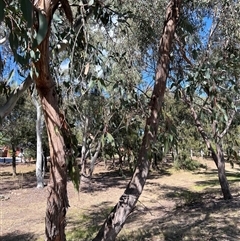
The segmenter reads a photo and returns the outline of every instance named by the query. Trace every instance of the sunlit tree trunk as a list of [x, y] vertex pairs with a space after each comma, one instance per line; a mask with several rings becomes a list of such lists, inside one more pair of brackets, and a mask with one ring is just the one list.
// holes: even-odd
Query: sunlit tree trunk
[[[211, 153], [211, 155], [217, 167], [218, 171], [218, 175], [219, 181], [224, 199], [226, 200], [228, 199], [232, 199], [232, 197], [229, 186], [226, 176], [225, 169], [225, 161], [222, 148], [219, 144], [220, 143], [215, 143], [215, 148], [212, 143], [209, 139], [205, 131], [204, 130], [195, 110], [194, 109], [191, 103], [187, 98], [185, 94], [185, 92], [182, 92], [184, 96], [184, 100], [189, 107], [195, 122], [195, 124], [205, 143], [208, 149]], [[211, 131], [215, 132], [214, 127]]]
[[217, 167], [218, 171], [218, 177], [221, 188], [222, 193], [225, 200], [232, 199], [232, 197], [229, 186], [228, 181], [226, 177], [225, 168], [225, 161], [223, 151], [220, 145], [218, 143], [216, 146], [216, 150], [213, 150], [212, 153], [212, 157]]
[[36, 166], [36, 174], [37, 184], [37, 188], [43, 188], [44, 186], [44, 162], [42, 152], [43, 154], [42, 145], [42, 131], [43, 127], [42, 112], [41, 104], [40, 104], [35, 95], [35, 93], [33, 93], [32, 98], [33, 96], [33, 101], [37, 111], [36, 128], [37, 149]]
[[67, 189], [67, 171], [65, 159], [65, 148], [64, 139], [61, 132], [62, 126], [58, 104], [57, 95], [55, 87], [55, 83], [52, 78], [49, 69], [49, 64], [48, 48], [49, 46], [48, 35], [39, 47], [41, 54], [41, 59], [36, 64], [37, 69], [39, 72], [39, 76], [36, 80], [36, 86], [40, 97], [45, 119], [49, 142], [51, 166], [50, 171], [50, 177], [48, 185], [48, 191], [49, 195], [47, 199], [47, 206], [45, 222], [45, 231], [47, 240], [65, 240], [65, 217], [68, 206]]
[[[59, 3], [58, 1], [52, 1], [35, 1], [35, 5], [44, 13], [48, 23], [48, 30], [44, 39], [38, 47], [41, 54], [39, 60], [34, 64], [38, 73], [34, 78], [44, 114], [49, 143], [51, 164], [49, 181], [48, 186], [48, 193], [46, 214], [45, 221], [45, 232], [47, 241], [61, 241], [66, 240], [65, 234], [66, 218], [66, 213], [69, 206], [67, 194], [67, 168], [65, 158], [66, 158], [65, 151], [66, 151], [63, 134], [66, 133], [66, 125], [64, 116], [60, 113], [58, 101], [58, 95], [56, 89], [56, 84], [51, 75], [49, 67], [50, 66], [49, 55], [49, 42], [50, 28], [52, 16]], [[68, 19], [72, 20], [71, 10], [67, 0], [62, 0], [61, 3], [64, 8], [65, 13], [69, 14]]]
[[140, 150], [138, 156], [137, 164], [133, 176], [126, 189], [123, 195], [121, 196], [119, 201], [110, 213], [93, 241], [113, 241], [121, 230], [127, 218], [135, 206], [142, 192], [149, 172], [151, 153], [151, 146], [156, 140], [157, 132], [159, 124], [159, 113], [162, 106], [166, 86], [166, 82], [169, 70], [170, 56], [172, 43], [178, 19], [179, 19], [180, 5], [181, 1], [170, 1], [166, 10], [166, 17], [164, 25], [162, 37], [161, 36], [159, 47], [159, 57], [157, 65], [154, 87], [150, 103], [150, 108], [151, 112], [146, 121], [145, 130]]
[[91, 180], [93, 173], [96, 161], [99, 155], [101, 148], [101, 140], [98, 140], [98, 144], [94, 154], [91, 158], [89, 172], [89, 177]]
[[81, 152], [81, 175], [82, 177], [86, 177], [87, 176], [86, 169], [87, 154], [88, 155], [86, 148], [87, 150], [87, 130], [89, 126], [89, 118], [86, 116], [84, 119], [83, 124], [84, 122], [83, 133], [82, 147]]

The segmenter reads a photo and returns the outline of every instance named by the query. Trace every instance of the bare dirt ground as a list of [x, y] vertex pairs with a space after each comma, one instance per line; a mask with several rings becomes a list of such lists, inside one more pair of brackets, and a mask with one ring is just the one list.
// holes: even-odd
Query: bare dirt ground
[[[226, 202], [222, 198], [218, 181], [216, 169], [212, 160], [201, 159], [200, 161], [208, 168], [192, 172], [175, 170], [169, 166], [165, 166], [158, 172], [152, 171], [139, 201], [134, 211], [128, 219], [123, 229], [118, 236], [117, 241], [179, 241], [183, 240], [202, 241], [235, 241], [240, 240], [240, 197], [239, 192], [240, 170], [238, 166], [233, 169], [227, 164], [227, 175], [234, 199]], [[34, 171], [34, 164], [18, 164], [17, 168], [18, 176], [14, 178], [11, 174], [11, 166], [7, 164], [0, 164], [0, 241], [44, 241], [44, 219], [46, 206], [47, 188], [37, 190]], [[68, 182], [68, 192], [70, 207], [67, 213], [67, 241], [88, 241], [95, 235], [107, 214], [116, 203], [123, 192], [131, 175], [125, 171], [125, 176], [119, 176], [117, 170], [107, 170], [100, 163], [96, 168], [91, 187], [83, 183], [79, 194], [75, 191], [71, 182]]]

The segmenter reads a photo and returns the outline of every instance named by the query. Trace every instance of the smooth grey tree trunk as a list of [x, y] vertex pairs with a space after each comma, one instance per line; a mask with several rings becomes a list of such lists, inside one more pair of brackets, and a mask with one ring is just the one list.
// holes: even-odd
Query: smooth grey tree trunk
[[221, 147], [218, 143], [217, 146], [217, 152], [213, 151], [212, 152], [212, 157], [217, 167], [218, 171], [218, 177], [221, 188], [222, 193], [225, 200], [231, 199], [233, 198], [230, 191], [229, 184], [226, 177], [225, 168], [225, 161], [222, 148]]
[[87, 154], [88, 154], [86, 149], [87, 141], [87, 131], [89, 124], [89, 120], [87, 116], [84, 119], [83, 124], [84, 122], [83, 134], [83, 138], [81, 154], [81, 178], [83, 174], [83, 176], [86, 176], [86, 162]]
[[42, 109], [41, 105], [37, 99], [36, 92], [35, 90], [34, 93], [32, 95], [33, 102], [36, 108], [37, 113], [36, 126], [36, 132], [37, 148], [36, 167], [36, 174], [37, 184], [37, 188], [43, 188], [44, 186], [44, 169], [45, 163], [43, 159], [42, 140], [43, 121], [43, 116]]
[[[215, 143], [215, 148], [214, 148], [212, 143], [209, 139], [205, 131], [204, 130], [200, 121], [198, 118], [197, 114], [189, 100], [187, 98], [184, 92], [183, 93], [184, 97], [184, 101], [188, 104], [193, 117], [194, 118], [195, 124], [204, 141], [205, 142], [208, 149], [211, 153], [213, 160], [215, 163], [217, 167], [218, 171], [218, 177], [221, 188], [222, 193], [225, 200], [232, 199], [232, 197], [229, 186], [226, 176], [225, 169], [225, 162], [224, 158], [223, 151], [219, 143]], [[220, 140], [221, 140], [224, 134], [227, 133], [227, 129], [225, 129], [220, 136]], [[231, 120], [230, 120], [228, 128], [229, 128], [230, 124]], [[215, 132], [214, 128], [212, 132]], [[233, 115], [232, 118], [233, 120]]]
[[91, 158], [90, 164], [89, 175], [89, 176], [91, 180], [92, 176], [94, 170], [95, 164], [100, 152], [101, 148], [101, 140], [98, 140], [98, 143], [97, 148], [94, 154]]

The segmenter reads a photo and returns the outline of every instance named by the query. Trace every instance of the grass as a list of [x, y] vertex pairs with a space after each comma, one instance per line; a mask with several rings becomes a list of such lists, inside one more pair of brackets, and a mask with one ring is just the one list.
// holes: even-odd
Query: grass
[[104, 202], [99, 204], [98, 208], [93, 209], [89, 211], [89, 210], [78, 215], [77, 215], [73, 213], [69, 213], [70, 217], [67, 222], [70, 227], [72, 226], [74, 228], [70, 228], [70, 230], [66, 232], [66, 237], [68, 241], [87, 240], [91, 240], [98, 231], [103, 221], [106, 217], [108, 213], [112, 210], [112, 206], [108, 203]]
[[98, 230], [99, 228], [96, 224], [92, 223], [91, 217], [87, 215], [84, 214], [79, 217], [77, 222], [74, 222], [74, 226], [77, 226], [74, 228], [70, 230], [72, 231], [67, 231], [66, 236], [67, 240], [69, 241], [84, 240], [88, 240], [92, 239]]
[[[235, 198], [230, 202], [226, 202], [221, 199], [220, 191], [216, 170], [213, 164], [206, 170], [201, 169], [193, 172], [168, 168], [159, 174], [156, 172], [151, 172], [143, 192], [134, 212], [130, 216], [115, 241], [157, 241], [192, 240], [196, 241], [209, 240], [222, 240], [235, 241], [239, 239], [240, 229], [240, 223], [238, 217], [240, 214], [240, 204], [238, 196], [234, 192]], [[46, 199], [42, 194], [47, 195], [47, 189], [39, 190], [35, 188], [34, 165], [20, 165], [16, 167], [19, 174], [16, 179], [11, 176], [11, 167], [5, 166], [1, 173], [1, 183], [5, 187], [4, 191], [11, 199], [4, 201], [3, 212], [9, 225], [5, 226], [10, 229], [5, 235], [3, 240], [11, 241], [26, 240], [34, 234], [32, 241], [44, 241], [44, 222]], [[118, 200], [127, 185], [129, 178], [128, 173], [125, 179], [115, 175], [112, 170], [107, 171], [104, 169], [95, 168], [97, 172], [94, 180], [92, 192], [82, 192], [78, 195], [73, 189], [73, 185], [69, 183], [68, 191], [70, 204], [70, 207], [67, 213], [67, 220], [66, 235], [68, 241], [89, 241], [95, 236], [105, 219], [107, 215]], [[227, 172], [229, 182], [232, 188], [238, 186], [240, 175], [237, 169], [228, 169]], [[18, 185], [23, 176], [24, 181], [23, 185]], [[15, 231], [19, 232], [20, 229], [21, 233], [15, 235]], [[21, 220], [22, 211], [25, 213]], [[34, 181], [31, 185], [30, 181]]]

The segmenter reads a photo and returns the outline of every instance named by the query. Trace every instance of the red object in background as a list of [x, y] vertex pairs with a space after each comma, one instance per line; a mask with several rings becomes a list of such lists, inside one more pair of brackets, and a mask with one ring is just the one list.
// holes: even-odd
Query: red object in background
[[8, 157], [9, 153], [9, 150], [7, 146], [5, 146], [2, 151], [2, 155], [0, 156], [4, 157]]

